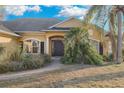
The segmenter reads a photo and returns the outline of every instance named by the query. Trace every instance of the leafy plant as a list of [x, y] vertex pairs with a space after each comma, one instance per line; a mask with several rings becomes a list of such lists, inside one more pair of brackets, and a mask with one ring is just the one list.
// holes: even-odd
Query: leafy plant
[[21, 60], [19, 61], [5, 62], [1, 63], [0, 66], [0, 73], [10, 72], [17, 71], [21, 71], [25, 70], [34, 69], [40, 68], [47, 64], [51, 62], [51, 60], [49, 56], [48, 55], [44, 55], [36, 54], [38, 55], [29, 54], [25, 54], [27, 55], [23, 54], [21, 57]]
[[4, 49], [4, 48], [1, 44], [0, 46], [0, 55], [3, 53]]
[[108, 54], [110, 55], [105, 56], [107, 55], [103, 55], [103, 60], [107, 62], [112, 62], [113, 61], [112, 54]]
[[0, 56], [0, 73], [10, 72], [15, 71], [19, 71], [31, 69], [34, 69], [42, 67], [47, 64], [51, 62], [51, 60], [50, 56], [49, 56], [45, 54], [44, 55], [38, 54], [28, 54], [22, 53], [20, 47], [15, 43], [8, 44], [10, 43], [6, 44], [4, 44], [1, 49], [2, 52], [4, 47], [4, 54], [3, 52]]
[[88, 32], [86, 29], [76, 28], [72, 28], [74, 29], [70, 29], [72, 30], [70, 31], [65, 35], [64, 46], [65, 44], [64, 49], [65, 49], [64, 52], [64, 57], [62, 58], [62, 62], [66, 64], [79, 63], [84, 62], [82, 63], [89, 64], [95, 64], [97, 65], [102, 64], [103, 60], [103, 59], [90, 44], [89, 41], [90, 43]]

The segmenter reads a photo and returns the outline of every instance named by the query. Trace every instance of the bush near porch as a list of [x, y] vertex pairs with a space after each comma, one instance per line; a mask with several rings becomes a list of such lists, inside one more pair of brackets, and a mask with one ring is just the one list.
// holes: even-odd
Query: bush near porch
[[64, 47], [65, 50], [64, 51], [64, 57], [62, 58], [62, 62], [66, 64], [81, 63], [90, 64], [101, 65], [103, 63], [103, 59], [101, 55], [99, 55], [97, 51], [94, 49], [90, 43], [88, 32], [86, 29], [76, 28], [71, 29], [65, 36]]
[[[45, 54], [26, 54], [22, 53], [21, 49], [20, 48], [17, 44], [6, 44], [8, 45], [1, 46], [0, 61], [0, 73], [11, 72], [16, 71], [20, 71], [32, 69], [40, 68], [51, 62], [51, 60], [50, 56], [49, 56]], [[15, 48], [12, 48], [13, 47]]]

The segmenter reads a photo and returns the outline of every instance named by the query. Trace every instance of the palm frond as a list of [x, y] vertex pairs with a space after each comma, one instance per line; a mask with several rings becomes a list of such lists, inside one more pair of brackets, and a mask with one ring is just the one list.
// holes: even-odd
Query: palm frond
[[91, 7], [85, 17], [84, 16], [84, 21], [88, 23], [92, 20], [93, 16], [98, 12], [99, 12], [99, 10], [104, 6], [95, 5]]

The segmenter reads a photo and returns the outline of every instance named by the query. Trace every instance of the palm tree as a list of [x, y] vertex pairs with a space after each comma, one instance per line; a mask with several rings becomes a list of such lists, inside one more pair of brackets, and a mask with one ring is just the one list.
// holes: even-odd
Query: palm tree
[[0, 20], [3, 20], [5, 15], [5, 6], [1, 5], [0, 6]]
[[92, 47], [89, 42], [90, 42], [90, 41], [87, 29], [75, 28], [71, 29], [67, 34], [66, 32], [64, 43], [64, 58], [63, 63], [69, 63], [67, 64], [74, 63], [80, 63], [82, 62], [88, 64], [95, 64], [97, 65], [102, 63], [102, 57], [96, 52], [94, 48], [92, 48]]
[[[112, 49], [113, 59], [114, 61], [116, 58], [117, 63], [120, 63], [121, 62], [120, 58], [121, 60], [121, 54], [122, 46], [121, 42], [122, 44], [122, 33], [121, 35], [122, 29], [122, 21], [119, 20], [122, 20], [122, 16], [121, 18], [122, 14], [119, 12], [123, 12], [124, 8], [123, 6], [92, 6], [86, 15], [85, 19], [83, 20], [87, 23], [94, 23], [99, 26], [103, 28], [105, 28], [106, 23], [107, 24], [109, 25], [110, 37], [112, 45]], [[116, 40], [116, 32], [118, 35], [118, 40]]]
[[120, 6], [118, 6], [117, 9], [118, 23], [118, 37], [117, 42], [118, 40], [117, 45], [117, 63], [121, 63], [122, 61], [122, 12], [124, 11], [124, 7]]

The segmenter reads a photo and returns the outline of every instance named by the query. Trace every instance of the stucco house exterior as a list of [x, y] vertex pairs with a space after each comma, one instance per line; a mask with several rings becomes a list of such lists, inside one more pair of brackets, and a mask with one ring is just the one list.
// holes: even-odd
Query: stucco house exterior
[[[79, 20], [75, 18], [70, 18], [63, 21], [53, 18], [26, 18], [24, 19], [18, 19], [11, 21], [0, 21], [0, 42], [1, 44], [15, 42], [19, 44], [23, 49], [27, 53], [37, 53], [48, 54], [52, 56], [62, 56], [64, 52], [64, 46], [63, 44], [64, 36], [71, 28], [76, 27], [82, 27], [82, 22]], [[91, 29], [89, 30], [90, 40], [91, 40], [93, 44], [92, 44], [96, 49], [98, 52], [98, 53], [106, 55], [108, 54], [109, 49], [107, 41], [107, 38], [105, 38], [103, 32], [101, 31], [95, 31]], [[104, 39], [106, 39], [106, 42], [104, 42]]]

